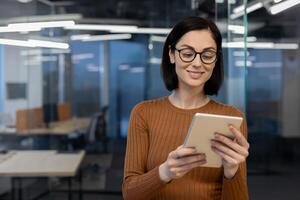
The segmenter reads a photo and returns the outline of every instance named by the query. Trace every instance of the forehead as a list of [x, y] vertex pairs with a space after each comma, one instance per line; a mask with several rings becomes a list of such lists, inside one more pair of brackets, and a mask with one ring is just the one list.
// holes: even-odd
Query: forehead
[[212, 36], [212, 33], [208, 30], [196, 30], [188, 32], [181, 37], [176, 46], [180, 47], [180, 46], [184, 45], [188, 45], [194, 48], [199, 51], [200, 51], [205, 48], [210, 48], [212, 47], [216, 49], [217, 48], [216, 43]]

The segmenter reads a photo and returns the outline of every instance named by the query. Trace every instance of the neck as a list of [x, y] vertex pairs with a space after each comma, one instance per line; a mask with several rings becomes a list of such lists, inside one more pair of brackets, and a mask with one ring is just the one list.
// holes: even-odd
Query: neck
[[184, 90], [178, 89], [174, 90], [170, 96], [169, 97], [170, 102], [177, 107], [185, 109], [191, 109], [200, 107], [206, 104], [209, 100], [209, 98], [204, 94], [204, 90], [199, 90], [199, 88], [194, 89]]

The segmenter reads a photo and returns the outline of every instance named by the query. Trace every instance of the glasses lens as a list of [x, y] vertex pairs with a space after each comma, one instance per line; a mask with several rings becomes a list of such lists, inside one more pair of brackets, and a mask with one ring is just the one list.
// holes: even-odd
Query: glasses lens
[[201, 54], [201, 58], [202, 62], [209, 64], [213, 63], [216, 59], [216, 52], [212, 51], [205, 51]]
[[180, 56], [182, 60], [187, 62], [191, 62], [195, 57], [196, 52], [192, 49], [188, 49], [188, 48], [186, 49], [182, 49], [180, 52]]

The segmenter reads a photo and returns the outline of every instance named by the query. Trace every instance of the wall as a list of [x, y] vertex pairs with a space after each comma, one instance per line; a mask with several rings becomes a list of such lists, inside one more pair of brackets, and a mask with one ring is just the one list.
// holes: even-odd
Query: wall
[[3, 65], [5, 73], [4, 72], [5, 81], [4, 79], [5, 88], [7, 83], [26, 83], [27, 93], [27, 98], [23, 99], [9, 99], [5, 98], [3, 104], [4, 108], [4, 112], [10, 113], [15, 123], [15, 116], [16, 110], [20, 109], [38, 107], [42, 105], [42, 71], [40, 59], [40, 55], [36, 54], [32, 56], [25, 54], [29, 49], [17, 47], [5, 46], [4, 48], [5, 58], [6, 58]]

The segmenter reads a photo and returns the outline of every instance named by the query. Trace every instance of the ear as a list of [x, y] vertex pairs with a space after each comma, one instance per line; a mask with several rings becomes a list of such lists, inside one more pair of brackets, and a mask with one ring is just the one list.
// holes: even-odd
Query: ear
[[171, 47], [169, 47], [169, 58], [171, 63], [174, 64], [175, 62], [175, 51], [173, 51], [172, 52]]

